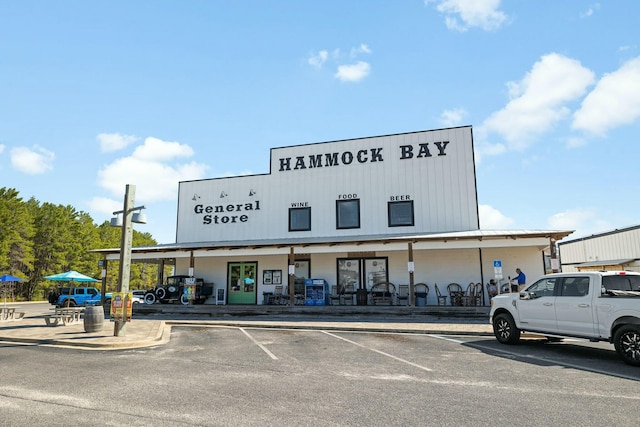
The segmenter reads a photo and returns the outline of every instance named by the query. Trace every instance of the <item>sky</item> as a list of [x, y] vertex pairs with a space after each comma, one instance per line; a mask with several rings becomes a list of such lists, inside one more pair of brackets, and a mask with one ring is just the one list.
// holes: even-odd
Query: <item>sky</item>
[[640, 1], [634, 0], [603, 1], [503, 0], [243, 0], [231, 1], [215, 0], [0, 0], [0, 187], [15, 188], [23, 199], [73, 206], [100, 224], [122, 209], [126, 184], [136, 185], [135, 205], [146, 205], [147, 225], [135, 225], [135, 230], [150, 233], [160, 243], [175, 243], [178, 182], [183, 181], [269, 172], [269, 148], [471, 125], [473, 129], [480, 229], [575, 230], [570, 239], [640, 224], [640, 145], [636, 139], [640, 129]]

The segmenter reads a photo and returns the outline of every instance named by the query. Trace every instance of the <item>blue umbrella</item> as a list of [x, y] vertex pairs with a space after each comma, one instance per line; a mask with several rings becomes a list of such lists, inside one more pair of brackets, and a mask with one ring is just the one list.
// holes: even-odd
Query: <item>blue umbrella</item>
[[0, 282], [15, 282], [24, 280], [24, 279], [13, 276], [9, 274], [5, 274], [1, 276], [0, 277]]
[[[1, 276], [0, 277], [0, 282], [5, 283], [22, 281], [23, 279], [13, 276], [9, 274], [5, 274]], [[4, 299], [4, 305], [6, 308], [6, 298], [7, 288], [3, 289]]]
[[93, 278], [82, 274], [76, 271], [72, 270], [66, 272], [48, 276], [43, 277], [46, 279], [54, 281], [66, 281], [87, 282], [98, 282], [99, 280]]

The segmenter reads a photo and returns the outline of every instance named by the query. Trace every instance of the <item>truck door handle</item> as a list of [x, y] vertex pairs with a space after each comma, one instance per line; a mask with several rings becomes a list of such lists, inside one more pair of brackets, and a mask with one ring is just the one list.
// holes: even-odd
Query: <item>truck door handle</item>
[[589, 306], [589, 304], [583, 303], [584, 304], [579, 304], [578, 307], [584, 308], [588, 308]]

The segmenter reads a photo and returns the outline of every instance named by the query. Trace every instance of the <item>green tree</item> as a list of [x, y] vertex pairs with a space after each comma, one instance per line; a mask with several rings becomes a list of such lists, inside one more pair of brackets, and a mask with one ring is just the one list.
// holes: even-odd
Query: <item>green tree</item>
[[29, 212], [19, 195], [18, 191], [14, 189], [8, 189], [4, 187], [0, 189], [0, 271], [20, 277], [27, 277], [34, 263], [34, 255], [32, 238], [34, 234], [33, 222]]

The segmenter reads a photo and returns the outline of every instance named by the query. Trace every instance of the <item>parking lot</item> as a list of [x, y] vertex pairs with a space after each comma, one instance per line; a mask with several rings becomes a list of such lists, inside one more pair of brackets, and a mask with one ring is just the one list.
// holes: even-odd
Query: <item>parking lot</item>
[[640, 372], [621, 363], [607, 344], [564, 343], [547, 345], [533, 340], [517, 347], [503, 346], [490, 337], [448, 336], [340, 331], [241, 328], [237, 327], [174, 327], [169, 344], [137, 350], [80, 352], [68, 349], [10, 345], [0, 346], [1, 403], [6, 424], [17, 425], [173, 425], [309, 425], [313, 426], [430, 425], [637, 425]]

